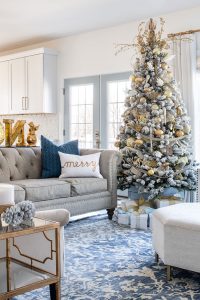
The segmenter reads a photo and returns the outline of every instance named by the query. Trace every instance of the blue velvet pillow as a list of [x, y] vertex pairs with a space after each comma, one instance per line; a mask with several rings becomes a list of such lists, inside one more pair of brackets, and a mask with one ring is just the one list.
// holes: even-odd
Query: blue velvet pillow
[[79, 155], [78, 144], [78, 140], [71, 141], [59, 146], [55, 144], [51, 141], [41, 135], [41, 150], [42, 156], [41, 154], [42, 160], [42, 178], [57, 177], [59, 177], [61, 173], [61, 165], [59, 156], [58, 151], [65, 153]]

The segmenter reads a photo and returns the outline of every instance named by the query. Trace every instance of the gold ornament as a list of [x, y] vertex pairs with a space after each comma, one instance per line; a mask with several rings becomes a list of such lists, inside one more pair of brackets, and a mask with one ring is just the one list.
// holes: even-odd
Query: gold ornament
[[140, 114], [142, 115], [137, 115], [137, 118], [138, 122], [143, 123], [147, 122], [146, 121], [146, 119], [145, 115], [144, 115]]
[[121, 134], [125, 133], [125, 129], [124, 126], [121, 126], [119, 130]]
[[27, 141], [28, 145], [32, 147], [36, 146], [37, 140], [36, 131], [39, 129], [39, 125], [35, 126], [33, 122], [31, 122], [27, 125], [29, 125], [29, 132], [27, 137]]
[[160, 129], [156, 129], [154, 132], [155, 135], [159, 137], [162, 135], [163, 135], [164, 132]]
[[154, 54], [159, 55], [161, 52], [159, 48], [154, 48], [153, 51]]
[[135, 78], [135, 75], [131, 75], [129, 78], [130, 81], [134, 82]]
[[176, 175], [175, 178], [177, 180], [183, 180], [183, 177], [181, 173], [180, 173]]
[[135, 142], [134, 138], [131, 137], [127, 139], [126, 144], [128, 147], [133, 147], [134, 145], [134, 140]]
[[142, 104], [146, 103], [146, 98], [145, 97], [141, 97], [140, 100], [141, 105]]
[[170, 71], [168, 71], [167, 74], [169, 78], [172, 78], [173, 77], [173, 73]]
[[151, 88], [144, 88], [144, 92], [147, 93], [151, 92]]
[[166, 162], [162, 164], [162, 166], [166, 171], [169, 167], [169, 164], [170, 163]]
[[177, 130], [175, 133], [175, 134], [177, 137], [181, 137], [184, 136], [184, 132], [181, 130]]
[[164, 95], [167, 97], [165, 98], [170, 98], [172, 96], [172, 92], [170, 90], [166, 90], [164, 93]]
[[154, 160], [150, 161], [149, 162], [149, 167], [153, 167], [153, 168], [157, 166], [157, 162]]
[[169, 69], [168, 68], [168, 67], [167, 63], [162, 63], [161, 66], [163, 70]]
[[178, 115], [182, 115], [183, 111], [181, 107], [179, 107], [181, 106], [177, 107], [177, 113]]
[[143, 82], [144, 78], [142, 77], [137, 77], [134, 79], [135, 83], [139, 83]]
[[154, 118], [155, 123], [160, 123], [161, 122], [161, 118], [159, 117], [155, 117], [157, 118]]
[[114, 144], [115, 147], [118, 148], [120, 147], [121, 143], [119, 140], [116, 140]]
[[2, 144], [4, 140], [4, 128], [1, 122], [0, 123], [0, 144]]
[[142, 128], [142, 126], [138, 124], [136, 124], [135, 123], [134, 128], [137, 132], [140, 132]]
[[147, 172], [147, 175], [150, 176], [154, 175], [154, 170], [153, 169], [149, 169]]
[[143, 140], [139, 139], [136, 139], [138, 140], [134, 140], [136, 141], [134, 142], [137, 146], [141, 146], [143, 144]]
[[156, 104], [153, 104], [152, 107], [153, 110], [158, 110], [159, 108], [160, 107]]

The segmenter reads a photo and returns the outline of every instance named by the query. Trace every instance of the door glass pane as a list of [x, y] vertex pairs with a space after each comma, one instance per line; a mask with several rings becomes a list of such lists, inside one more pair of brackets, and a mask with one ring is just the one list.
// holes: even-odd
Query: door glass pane
[[85, 124], [86, 119], [85, 116], [86, 118], [85, 113], [85, 105], [79, 105], [79, 124]]
[[79, 139], [79, 148], [92, 147], [93, 145], [93, 110], [94, 88], [93, 84], [86, 84], [84, 85], [74, 85], [69, 87], [69, 94], [70, 118], [69, 131], [71, 140], [75, 139]]
[[71, 124], [78, 123], [78, 105], [72, 105], [70, 108], [70, 117], [73, 123]]
[[115, 140], [118, 134], [120, 125], [121, 125], [122, 120], [121, 116], [125, 110], [124, 103], [125, 98], [127, 90], [130, 88], [130, 82], [127, 80], [115, 80], [117, 81], [113, 81], [107, 82], [107, 105], [108, 111], [107, 116], [108, 114], [107, 135], [107, 144], [108, 148], [113, 149], [115, 148], [114, 145]]
[[70, 99], [71, 105], [78, 105], [78, 96], [79, 98], [78, 93], [78, 89], [76, 89], [73, 85], [70, 89]]
[[86, 123], [92, 124], [93, 122], [93, 106], [91, 105], [86, 105], [85, 109], [86, 107]]

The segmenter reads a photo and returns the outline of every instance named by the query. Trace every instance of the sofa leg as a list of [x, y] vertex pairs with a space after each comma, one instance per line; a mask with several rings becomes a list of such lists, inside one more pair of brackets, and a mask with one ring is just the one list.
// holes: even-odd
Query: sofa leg
[[158, 263], [159, 261], [159, 256], [155, 251], [155, 262]]
[[115, 208], [111, 208], [113, 209], [107, 209], [108, 219], [111, 220], [112, 220], [112, 219], [114, 212]]
[[169, 265], [167, 265], [167, 281], [170, 281], [171, 279], [171, 266]]

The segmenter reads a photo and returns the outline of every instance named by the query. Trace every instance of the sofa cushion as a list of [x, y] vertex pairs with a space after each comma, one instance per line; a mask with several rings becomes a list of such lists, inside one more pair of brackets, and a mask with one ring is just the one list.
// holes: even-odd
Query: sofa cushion
[[64, 179], [60, 179], [61, 181], [65, 181], [71, 184], [71, 196], [75, 196], [82, 195], [90, 194], [105, 191], [107, 191], [107, 179], [101, 178], [66, 178]]
[[21, 187], [25, 190], [25, 198], [26, 200], [35, 201], [39, 201], [50, 200], [60, 198], [65, 198], [70, 196], [70, 183], [64, 182], [57, 179], [30, 179], [26, 180], [21, 180], [15, 181], [15, 184], [19, 185]]
[[79, 155], [78, 144], [78, 140], [72, 141], [70, 141], [64, 144], [59, 146], [55, 144], [54, 143], [43, 136], [41, 136], [42, 160], [42, 177], [45, 178], [56, 177], [60, 176], [61, 172], [61, 166], [58, 151], [71, 154]]
[[12, 183], [14, 182], [10, 182], [8, 183], [14, 185], [14, 199], [15, 203], [18, 203], [25, 200], [25, 190], [21, 187], [15, 184]]

